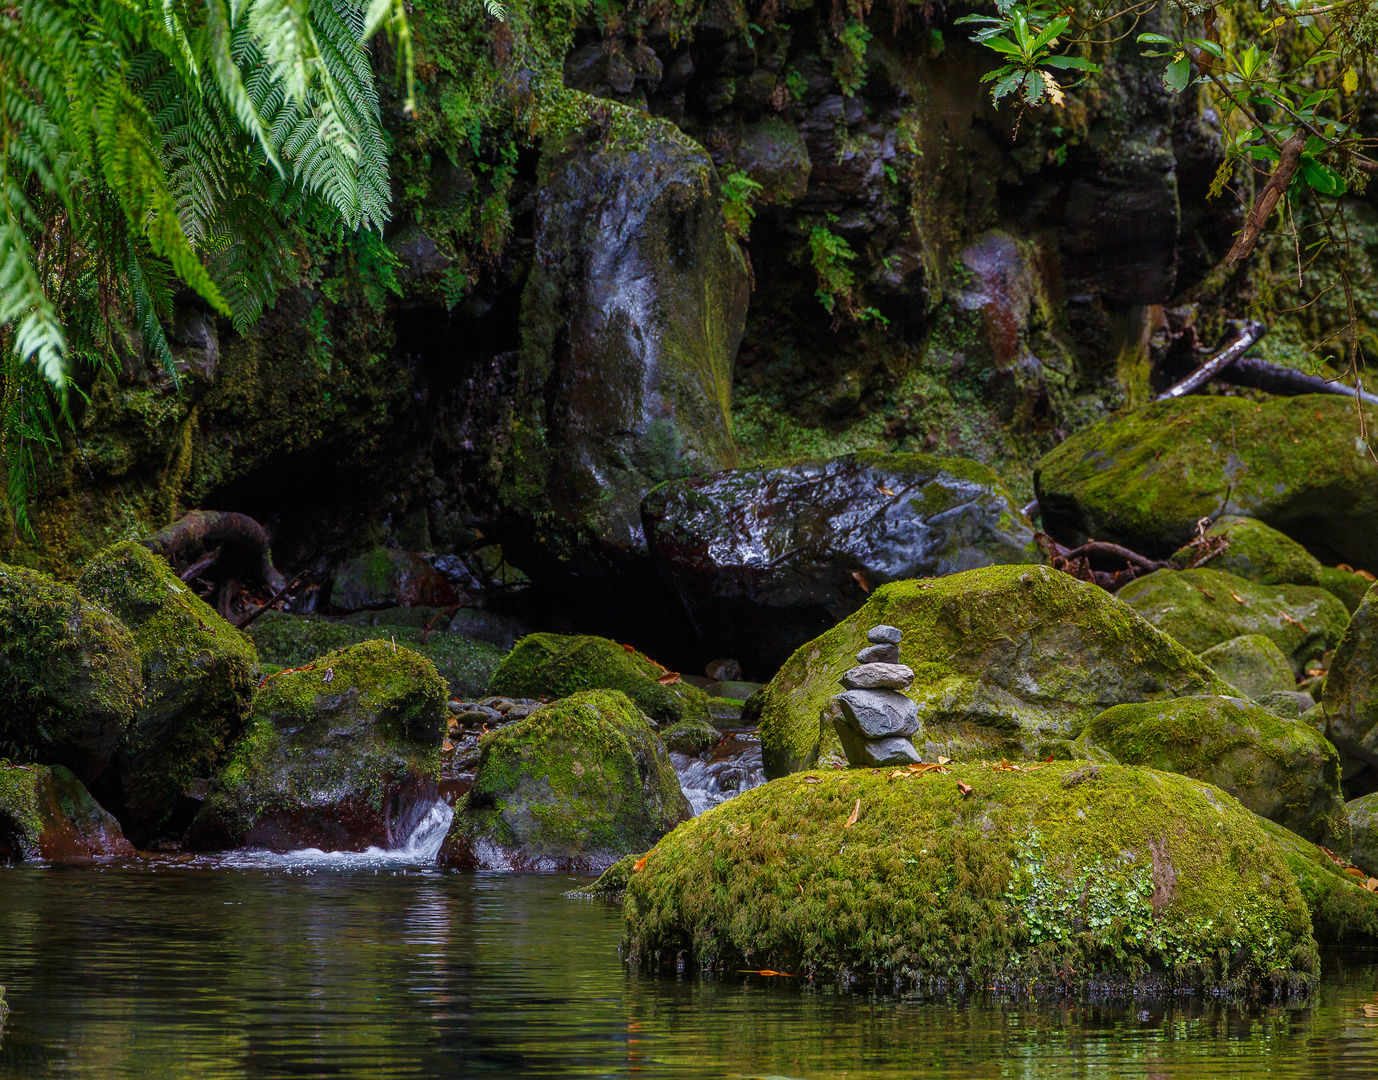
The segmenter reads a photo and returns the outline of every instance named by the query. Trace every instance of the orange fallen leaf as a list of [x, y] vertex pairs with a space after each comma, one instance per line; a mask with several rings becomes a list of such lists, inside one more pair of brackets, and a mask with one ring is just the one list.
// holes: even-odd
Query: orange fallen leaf
[[446, 752], [454, 750], [454, 744], [448, 739], [442, 739], [442, 751]]
[[1281, 617], [1290, 624], [1294, 625], [1306, 632], [1306, 626], [1299, 620], [1292, 617], [1285, 612], [1280, 612]]
[[850, 574], [864, 592], [869, 593], [870, 587], [865, 575], [860, 571], [854, 571]]
[[1366, 570], [1361, 569], [1354, 571], [1357, 575], [1366, 580], [1372, 582], [1378, 581], [1374, 574]]
[[889, 497], [894, 497], [895, 493], [889, 488], [885, 486], [877, 485], [876, 491]]
[[632, 646], [628, 644], [623, 643], [622, 647], [626, 652], [631, 653], [635, 653], [636, 649]]
[[1346, 868], [1344, 872], [1357, 877], [1363, 880], [1367, 880], [1367, 875], [1356, 867], [1351, 866]]
[[1339, 563], [1336, 568], [1351, 573], [1355, 573], [1354, 568], [1346, 563]]
[[803, 887], [802, 883], [798, 883], [797, 885], [800, 895], [805, 895], [804, 887]]
[[851, 813], [844, 824], [844, 828], [849, 828], [856, 824], [859, 817], [861, 806], [861, 799], [858, 798]]
[[1213, 594], [1202, 588], [1198, 587], [1198, 591], [1199, 591], [1209, 600], [1214, 600], [1215, 598]]
[[968, 796], [973, 792], [973, 787], [958, 780], [957, 785], [964, 798]]
[[1236, 602], [1242, 605], [1247, 605], [1246, 601], [1236, 593], [1232, 590], [1229, 590], [1232, 597]]
[[1044, 763], [1050, 763], [1054, 761], [1054, 757], [1050, 754], [1048, 758], [1044, 759]]
[[656, 682], [661, 685], [673, 685], [682, 682], [679, 672], [667, 672], [657, 677]]
[[914, 774], [906, 769], [896, 769], [889, 774], [889, 778], [893, 779], [896, 778], [906, 778]]
[[1327, 669], [1321, 668], [1308, 668], [1306, 671], [1307, 676], [1314, 677], [1323, 676], [1327, 674]]
[[792, 974], [766, 969], [757, 970], [749, 969], [738, 969], [738, 973], [754, 974], [772, 977], [794, 977]]
[[942, 763], [918, 763], [906, 766], [907, 770], [913, 773], [923, 773], [936, 770], [944, 771]]
[[648, 855], [644, 855], [634, 863], [632, 868], [633, 872], [638, 873], [642, 872], [648, 859]]

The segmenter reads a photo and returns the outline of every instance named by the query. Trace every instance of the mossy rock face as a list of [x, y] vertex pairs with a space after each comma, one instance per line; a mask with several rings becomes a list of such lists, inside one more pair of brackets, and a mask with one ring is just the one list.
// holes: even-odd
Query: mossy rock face
[[1359, 773], [1373, 770], [1378, 759], [1378, 591], [1371, 590], [1352, 617], [1334, 653], [1322, 691], [1322, 702], [1327, 723], [1327, 735], [1346, 757], [1346, 783]]
[[636, 651], [601, 637], [536, 633], [525, 636], [503, 660], [488, 685], [491, 694], [523, 698], [559, 698], [590, 689], [622, 690], [642, 712], [658, 721], [674, 723], [684, 720], [710, 720], [708, 697], [703, 690], [681, 681], [668, 686], [656, 682], [666, 671]]
[[1378, 875], [1378, 791], [1345, 803], [1352, 831], [1352, 841], [1349, 855], [1356, 865], [1371, 875]]
[[83, 598], [75, 589], [38, 572], [0, 565], [0, 752], [14, 758], [64, 764], [89, 782], [105, 769], [139, 711], [143, 698], [142, 665], [134, 637], [115, 615]]
[[1351, 615], [1356, 611], [1373, 583], [1366, 578], [1352, 571], [1331, 567], [1321, 567], [1319, 585], [1339, 598]]
[[688, 720], [671, 726], [659, 734], [667, 749], [684, 753], [698, 753], [712, 746], [719, 741], [722, 736], [713, 724], [705, 721]]
[[1202, 652], [1199, 658], [1223, 679], [1254, 700], [1273, 691], [1295, 691], [1296, 683], [1292, 666], [1287, 657], [1272, 639], [1259, 634], [1246, 634], [1229, 640]]
[[[1265, 584], [1321, 585], [1321, 563], [1301, 545], [1284, 534], [1253, 518], [1230, 515], [1217, 519], [1208, 532], [1208, 536], [1222, 536], [1228, 539], [1230, 546], [1201, 565]], [[1195, 549], [1187, 547], [1176, 553], [1173, 559], [1178, 565], [1187, 565], [1195, 555]]]
[[663, 744], [628, 697], [617, 691], [598, 690], [575, 694], [483, 737], [479, 766], [467, 802], [467, 812], [458, 813], [440, 853], [441, 864], [463, 869], [603, 870], [630, 853], [644, 851], [692, 813]]
[[[359, 615], [343, 621], [271, 611], [263, 614], [245, 630], [253, 641], [263, 662], [285, 669], [305, 665], [334, 650], [367, 641], [393, 642], [428, 658], [448, 684], [450, 695], [461, 700], [482, 696], [507, 649], [491, 641], [434, 627], [444, 615], [444, 609], [395, 609], [380, 613], [378, 621], [365, 623]], [[408, 614], [426, 610], [436, 620], [428, 631], [423, 617], [408, 618]], [[405, 619], [405, 623], [391, 621]]]
[[901, 660], [915, 671], [915, 682], [906, 693], [916, 702], [923, 727], [913, 740], [925, 759], [1045, 758], [1064, 740], [1073, 739], [1093, 716], [1114, 704], [1204, 693], [1236, 693], [1201, 661], [1103, 590], [1043, 566], [1003, 566], [978, 569], [933, 580], [896, 582], [878, 589], [860, 611], [796, 652], [751, 705], [759, 723], [767, 776], [777, 777], [809, 765], [838, 746], [831, 724], [822, 722], [823, 709], [840, 690], [837, 679], [853, 665], [870, 627], [883, 623], [902, 629]]
[[[118, 758], [118, 810], [132, 835], [142, 844], [173, 816], [180, 796], [193, 780], [209, 778], [224, 761], [229, 745], [246, 729], [259, 662], [252, 643], [186, 587], [163, 559], [137, 543], [125, 542], [106, 549], [87, 566], [76, 584], [82, 595], [117, 615], [132, 632], [141, 659], [145, 690], [144, 702]], [[101, 780], [101, 791], [112, 786]]]
[[641, 511], [655, 558], [685, 603], [701, 636], [723, 652], [764, 673], [775, 671], [794, 650], [863, 606], [873, 588], [895, 580], [942, 576], [984, 565], [1041, 562], [1032, 527], [993, 471], [976, 462], [918, 454], [858, 453], [826, 461], [727, 471], [659, 486], [646, 497]]
[[1245, 398], [1197, 396], [1156, 403], [1096, 424], [1068, 438], [1041, 460], [1033, 476], [1045, 529], [1065, 543], [1077, 544], [1089, 538], [1119, 543], [1163, 559], [1192, 539], [1198, 520], [1228, 514], [1256, 518], [1292, 537], [1322, 559], [1368, 568], [1378, 565], [1378, 469], [1360, 436], [1353, 401], [1336, 395], [1304, 395], [1258, 404]]
[[1258, 823], [1271, 839], [1277, 852], [1286, 862], [1294, 877], [1311, 914], [1313, 930], [1319, 944], [1325, 948], [1346, 945], [1378, 946], [1378, 893], [1368, 892], [1359, 879], [1346, 873], [1318, 846], [1283, 826], [1263, 818], [1256, 818]]
[[522, 299], [522, 343], [510, 446], [503, 460], [499, 496], [504, 553], [532, 578], [587, 585], [591, 576], [615, 585], [629, 562], [646, 565], [647, 549], [639, 513], [642, 496], [659, 482], [723, 469], [737, 463], [730, 408], [733, 364], [742, 334], [749, 291], [746, 261], [723, 227], [716, 172], [708, 154], [669, 122], [644, 116], [635, 120], [636, 135], [585, 137], [586, 123], [573, 124], [567, 137], [547, 137], [540, 162], [531, 269]]
[[116, 819], [99, 805], [72, 772], [61, 766], [13, 765], [0, 759], [0, 863], [34, 859], [61, 860], [136, 854], [132, 845], [126, 840]]
[[446, 686], [428, 659], [392, 644], [372, 640], [319, 657], [308, 669], [273, 676], [255, 696], [251, 725], [210, 790], [186, 837], [191, 850], [215, 850], [246, 846], [285, 851], [306, 847], [340, 850], [399, 847], [429, 811], [437, 798], [440, 746], [446, 727]]
[[1198, 654], [1242, 635], [1261, 635], [1270, 638], [1286, 656], [1296, 677], [1304, 674], [1309, 665], [1337, 644], [1350, 618], [1342, 605], [1330, 592], [1316, 586], [1264, 585], [1211, 569], [1202, 568], [1186, 571], [1158, 570], [1119, 589], [1118, 597], [1151, 623]]
[[994, 771], [987, 765], [955, 766], [946, 774], [892, 777], [888, 771], [853, 770], [775, 780], [714, 808], [662, 839], [627, 883], [625, 949], [646, 967], [673, 966], [679, 956], [713, 970], [768, 968], [805, 976], [939, 990], [983, 987], [1048, 993], [1201, 989], [1267, 996], [1314, 987], [1319, 960], [1307, 909], [1293, 876], [1253, 814], [1217, 788], [1186, 777], [1126, 766], [1056, 763], [1030, 771]]
[[1145, 766], [1202, 780], [1225, 790], [1253, 812], [1285, 826], [1306, 838], [1342, 853], [1349, 851], [1350, 827], [1340, 786], [1340, 764], [1337, 749], [1307, 724], [1280, 719], [1258, 705], [1233, 697], [1202, 696], [1115, 706], [1093, 718], [1075, 743], [1079, 751], [1095, 748], [1108, 753], [1121, 765]]

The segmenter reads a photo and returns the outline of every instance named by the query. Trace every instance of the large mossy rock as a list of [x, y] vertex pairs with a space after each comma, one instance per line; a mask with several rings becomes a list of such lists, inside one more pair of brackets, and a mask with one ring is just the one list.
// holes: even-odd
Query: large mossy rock
[[1377, 788], [1373, 775], [1378, 769], [1378, 590], [1370, 590], [1352, 616], [1334, 653], [1322, 692], [1327, 737], [1346, 755], [1346, 786], [1361, 785], [1360, 794]]
[[311, 847], [332, 850], [399, 847], [436, 803], [441, 744], [446, 726], [446, 686], [429, 661], [405, 648], [374, 640], [322, 656], [307, 669], [273, 676], [254, 698], [251, 728], [238, 744], [188, 831], [187, 844], [191, 850], [215, 850], [247, 846], [282, 851]]
[[1350, 826], [1340, 785], [1340, 758], [1334, 746], [1307, 724], [1279, 718], [1254, 703], [1231, 697], [1203, 696], [1114, 706], [1090, 720], [1075, 744], [1080, 752], [1108, 752], [1118, 764], [1148, 767], [1187, 776], [1215, 785], [1237, 798], [1246, 808], [1332, 850], [1345, 854], [1350, 848]]
[[1004, 566], [977, 569], [939, 579], [897, 582], [878, 589], [860, 611], [814, 641], [800, 648], [756, 699], [767, 776], [777, 777], [812, 764], [821, 752], [837, 749], [835, 732], [820, 718], [872, 626], [884, 623], [902, 629], [901, 661], [915, 670], [915, 682], [907, 693], [917, 704], [922, 727], [913, 740], [925, 759], [1045, 758], [1064, 740], [1074, 739], [1092, 717], [1114, 704], [1188, 695], [1236, 692], [1196, 657], [1103, 590], [1044, 566]]
[[537, 710], [525, 719], [503, 727], [482, 739], [480, 762], [464, 810], [457, 813], [439, 856], [441, 864], [460, 869], [603, 870], [628, 854], [643, 852], [692, 813], [663, 744], [631, 701], [619, 691], [598, 690], [576, 694]]
[[598, 101], [606, 130], [589, 138], [579, 132], [547, 138], [540, 161], [531, 268], [522, 301], [522, 344], [510, 447], [503, 462], [499, 495], [504, 552], [536, 581], [597, 590], [624, 584], [629, 565], [650, 571], [639, 511], [642, 498], [656, 483], [730, 467], [737, 462], [730, 407], [733, 365], [743, 329], [750, 284], [744, 257], [723, 227], [716, 171], [708, 154], [671, 123]]
[[[145, 692], [141, 709], [117, 760], [118, 778], [102, 779], [97, 789], [111, 801], [134, 838], [142, 845], [173, 817], [180, 799], [193, 781], [209, 779], [225, 759], [229, 745], [246, 729], [259, 663], [252, 643], [184, 585], [166, 562], [141, 545], [125, 541], [101, 552], [84, 570], [76, 585], [82, 595], [118, 616], [131, 631], [141, 660]], [[183, 817], [178, 832], [188, 824]]]
[[0, 863], [34, 859], [63, 860], [136, 854], [131, 843], [124, 837], [116, 818], [99, 805], [71, 771], [61, 766], [13, 765], [0, 759]]
[[1346, 809], [1350, 821], [1352, 833], [1350, 856], [1355, 864], [1371, 875], [1378, 874], [1378, 791], [1347, 802]]
[[771, 468], [738, 469], [662, 485], [647, 495], [641, 510], [656, 561], [682, 598], [701, 636], [718, 652], [770, 673], [795, 650], [862, 606], [872, 588], [895, 580], [946, 575], [984, 565], [1039, 562], [1033, 529], [994, 473], [980, 463], [918, 454], [859, 453], [831, 460]]
[[1361, 575], [1350, 570], [1332, 567], [1321, 567], [1318, 584], [1338, 598], [1351, 614], [1358, 609], [1373, 582]]
[[1269, 996], [1314, 987], [1319, 959], [1308, 910], [1291, 872], [1255, 816], [1224, 792], [1191, 778], [1123, 766], [1058, 762], [1033, 771], [1001, 771], [974, 764], [920, 777], [859, 770], [774, 781], [722, 804], [672, 832], [648, 854], [642, 871], [629, 877], [624, 904], [627, 952], [644, 966], [673, 967], [680, 956], [699, 967], [722, 971], [767, 968], [802, 976], [939, 990], [981, 987], [1049, 993], [1196, 988]]
[[15, 759], [65, 765], [89, 783], [105, 769], [140, 709], [143, 696], [142, 668], [138, 648], [129, 630], [111, 612], [84, 599], [76, 589], [36, 572], [0, 564], [0, 753]]
[[605, 638], [537, 633], [522, 638], [499, 666], [489, 684], [489, 693], [520, 698], [562, 698], [589, 689], [621, 690], [644, 713], [659, 722], [674, 723], [684, 720], [710, 720], [709, 697], [703, 690], [681, 681], [666, 685], [656, 681], [666, 675], [665, 669], [636, 651]]
[[1089, 538], [1120, 543], [1163, 559], [1192, 538], [1199, 520], [1233, 513], [1258, 519], [1288, 535], [1325, 560], [1369, 568], [1378, 566], [1378, 467], [1361, 438], [1352, 400], [1332, 395], [1305, 395], [1259, 403], [1240, 397], [1193, 396], [1153, 404], [1090, 426], [1067, 439], [1040, 461], [1034, 477], [1044, 528], [1065, 543], [1075, 544]]
[[310, 663], [329, 652], [358, 643], [376, 640], [399, 644], [428, 658], [447, 682], [451, 697], [469, 700], [483, 695], [508, 646], [449, 629], [445, 609], [426, 609], [393, 609], [377, 613], [376, 621], [334, 620], [312, 615], [296, 615], [274, 611], [266, 612], [246, 629], [264, 663], [283, 668], [298, 667]]
[[331, 605], [342, 612], [394, 606], [446, 606], [455, 604], [458, 598], [452, 586], [419, 553], [379, 547], [336, 567], [330, 597]]
[[1201, 568], [1187, 571], [1159, 570], [1123, 586], [1117, 594], [1121, 600], [1162, 631], [1199, 653], [1242, 635], [1258, 634], [1270, 638], [1288, 658], [1295, 676], [1303, 676], [1308, 666], [1337, 644], [1350, 618], [1342, 603], [1326, 590], [1315, 586], [1264, 585], [1211, 569]]
[[1372, 948], [1378, 945], [1378, 893], [1367, 891], [1361, 879], [1343, 871], [1336, 861], [1318, 846], [1283, 826], [1263, 818], [1256, 819], [1272, 840], [1278, 854], [1285, 860], [1297, 883], [1311, 915], [1314, 935], [1322, 947], [1357, 945]]
[[[1206, 535], [1213, 537], [1225, 537], [1229, 546], [1200, 565], [1264, 584], [1321, 585], [1321, 563], [1296, 541], [1256, 519], [1229, 514], [1214, 522]], [[1196, 558], [1196, 548], [1186, 547], [1175, 554], [1173, 561], [1180, 565], [1188, 565]]]
[[1292, 692], [1296, 690], [1296, 682], [1290, 661], [1273, 640], [1260, 634], [1245, 634], [1210, 648], [1200, 654], [1200, 659], [1222, 678], [1250, 698], [1255, 699], [1276, 691]]

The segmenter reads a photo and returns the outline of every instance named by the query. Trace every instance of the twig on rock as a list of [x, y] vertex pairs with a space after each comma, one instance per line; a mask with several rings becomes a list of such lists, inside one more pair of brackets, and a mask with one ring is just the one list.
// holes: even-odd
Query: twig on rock
[[280, 601], [287, 593], [293, 589], [308, 572], [304, 570], [299, 572], [280, 589], [270, 600], [233, 624], [242, 631], [263, 613]]
[[1263, 337], [1267, 328], [1260, 322], [1250, 321], [1240, 330], [1235, 340], [1221, 352], [1203, 364], [1188, 376], [1158, 396], [1157, 401], [1171, 400], [1191, 394], [1219, 375], [1237, 361], [1245, 351]]
[[[1035, 541], [1048, 557], [1052, 568], [1112, 592], [1138, 577], [1156, 570], [1173, 568], [1171, 563], [1151, 559], [1116, 544], [1091, 540], [1074, 549], [1068, 549], [1046, 534], [1040, 532], [1035, 534]], [[1107, 556], [1123, 559], [1128, 565], [1122, 570], [1113, 573], [1094, 569], [1090, 560], [1092, 555]]]

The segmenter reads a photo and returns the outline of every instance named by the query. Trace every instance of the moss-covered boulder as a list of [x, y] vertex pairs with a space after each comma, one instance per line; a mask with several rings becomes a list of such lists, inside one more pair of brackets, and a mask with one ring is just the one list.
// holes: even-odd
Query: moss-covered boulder
[[1352, 615], [1363, 600], [1373, 582], [1359, 574], [1350, 570], [1332, 567], [1321, 567], [1318, 584], [1338, 598]]
[[[1256, 519], [1228, 514], [1214, 522], [1206, 535], [1227, 538], [1229, 546], [1200, 565], [1205, 566], [1264, 584], [1320, 585], [1321, 563], [1301, 545], [1286, 535]], [[1186, 547], [1174, 554], [1173, 562], [1186, 566], [1196, 558], [1196, 548]]]
[[366, 641], [394, 642], [429, 659], [447, 683], [451, 697], [467, 700], [483, 695], [507, 648], [496, 642], [439, 626], [445, 614], [443, 609], [392, 609], [366, 621], [328, 619], [313, 615], [295, 615], [276, 611], [264, 612], [246, 631], [256, 647], [262, 662], [280, 668], [293, 668], [308, 664], [329, 652]]
[[502, 661], [489, 683], [489, 693], [521, 698], [560, 698], [588, 689], [621, 690], [644, 714], [662, 722], [711, 719], [707, 693], [683, 681], [663, 684], [658, 680], [666, 675], [665, 669], [631, 648], [600, 637], [536, 633], [525, 636]]
[[925, 759], [1045, 758], [1063, 741], [1075, 738], [1090, 718], [1114, 704], [1186, 695], [1236, 692], [1196, 657], [1103, 590], [1043, 566], [1002, 566], [977, 569], [933, 580], [895, 582], [876, 590], [863, 609], [797, 651], [751, 705], [759, 720], [767, 776], [777, 777], [812, 764], [821, 754], [837, 750], [836, 735], [821, 716], [838, 689], [837, 681], [867, 643], [866, 630], [881, 623], [902, 629], [901, 662], [913, 668], [916, 679], [907, 693], [918, 705], [922, 728], [912, 739]]
[[732, 470], [660, 485], [643, 500], [642, 515], [655, 559], [684, 602], [702, 638], [757, 671], [773, 672], [799, 647], [862, 606], [873, 588], [894, 580], [945, 575], [984, 565], [1041, 562], [1032, 529], [1013, 497], [991, 470], [977, 462], [919, 454], [858, 453], [830, 460]]
[[393, 606], [443, 606], [456, 604], [457, 597], [453, 587], [419, 553], [379, 547], [336, 567], [330, 597], [331, 605], [338, 610], [345, 611]]
[[1272, 640], [1287, 658], [1295, 676], [1302, 676], [1310, 664], [1336, 645], [1350, 618], [1341, 603], [1329, 592], [1316, 586], [1264, 585], [1212, 569], [1203, 568], [1185, 571], [1159, 570], [1120, 588], [1118, 598], [1154, 625], [1198, 654], [1242, 635], [1262, 635]]
[[1203, 651], [1199, 658], [1222, 678], [1250, 698], [1256, 699], [1273, 691], [1295, 691], [1296, 683], [1291, 662], [1273, 640], [1260, 634], [1245, 634]]
[[439, 856], [441, 864], [460, 869], [603, 870], [630, 853], [644, 851], [692, 813], [663, 744], [628, 697], [617, 691], [598, 690], [574, 694], [484, 737], [478, 769], [464, 811], [457, 813]]
[[74, 588], [35, 571], [0, 564], [0, 752], [15, 759], [64, 764], [89, 783], [105, 769], [141, 707], [143, 693], [142, 666], [134, 638], [120, 620], [105, 609], [84, 599]]
[[[143, 844], [174, 819], [180, 798], [193, 781], [208, 779], [223, 762], [228, 747], [246, 728], [259, 662], [252, 643], [184, 585], [164, 560], [141, 545], [127, 541], [102, 551], [86, 568], [76, 583], [82, 595], [118, 616], [131, 631], [140, 657], [145, 689], [144, 700], [116, 763], [117, 777], [103, 778], [97, 787], [113, 804], [136, 841]], [[175, 830], [180, 833], [189, 821], [186, 815]]]
[[1359, 794], [1377, 788], [1373, 775], [1378, 769], [1378, 590], [1371, 590], [1354, 613], [1334, 653], [1321, 694], [1327, 726], [1326, 734], [1345, 756], [1346, 786], [1360, 786]]
[[680, 957], [714, 971], [766, 967], [796, 975], [932, 989], [982, 987], [1050, 993], [1195, 988], [1271, 995], [1314, 987], [1318, 961], [1309, 914], [1293, 876], [1255, 817], [1224, 792], [1191, 778], [1125, 766], [1057, 763], [1028, 771], [994, 771], [987, 765], [958, 766], [943, 774], [858, 770], [775, 780], [716, 807], [662, 839], [627, 883], [625, 949], [643, 965], [672, 967]]
[[683, 753], [698, 753], [716, 744], [723, 737], [717, 728], [707, 721], [685, 720], [671, 726], [659, 733], [667, 749]]
[[61, 766], [13, 765], [0, 759], [0, 863], [32, 859], [65, 860], [135, 854], [133, 846], [126, 840], [116, 819], [96, 802], [72, 772]]
[[1335, 747], [1308, 725], [1279, 718], [1254, 703], [1231, 697], [1203, 696], [1114, 706], [1090, 721], [1075, 744], [1079, 751], [1106, 751], [1118, 764], [1143, 766], [1204, 780], [1230, 793], [1251, 811], [1287, 827], [1310, 840], [1342, 853], [1350, 849], [1350, 827], [1340, 786], [1340, 762]]
[[1371, 875], [1378, 875], [1378, 791], [1345, 803], [1352, 831], [1352, 839], [1349, 854], [1354, 863]]
[[1296, 881], [1311, 915], [1313, 930], [1319, 944], [1325, 948], [1345, 945], [1378, 946], [1378, 893], [1366, 891], [1363, 879], [1345, 872], [1336, 860], [1316, 845], [1283, 826], [1258, 817], [1258, 823], [1272, 840], [1275, 850], [1283, 858]]
[[255, 697], [250, 729], [238, 743], [187, 832], [187, 846], [193, 850], [214, 850], [248, 846], [284, 851], [313, 846], [327, 850], [362, 850], [371, 846], [389, 848], [401, 845], [436, 802], [441, 744], [446, 727], [446, 686], [428, 660], [406, 649], [375, 640], [325, 654], [304, 670], [273, 675]]
[[1292, 537], [1324, 560], [1364, 567], [1378, 566], [1378, 465], [1359, 436], [1353, 400], [1331, 395], [1304, 395], [1258, 403], [1243, 397], [1192, 396], [1153, 404], [1097, 423], [1068, 438], [1041, 460], [1033, 476], [1044, 527], [1064, 543], [1078, 543], [1088, 538], [1117, 542], [1164, 559], [1193, 537], [1199, 519], [1229, 514], [1256, 518]]

